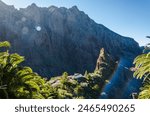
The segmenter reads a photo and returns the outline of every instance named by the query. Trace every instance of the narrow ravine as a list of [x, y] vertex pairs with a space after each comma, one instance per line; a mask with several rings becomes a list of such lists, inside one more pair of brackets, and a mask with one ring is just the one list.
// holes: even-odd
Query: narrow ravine
[[107, 83], [104, 87], [102, 92], [100, 96], [100, 99], [127, 99], [132, 98], [132, 93], [138, 93], [139, 91], [140, 85], [141, 87], [142, 81], [140, 80], [136, 80], [138, 79], [133, 78], [133, 73], [130, 69], [130, 67], [132, 67], [133, 58], [132, 57], [128, 58], [130, 57], [122, 57], [118, 63], [118, 68], [117, 66], [116, 70], [112, 76], [109, 82], [110, 83]]

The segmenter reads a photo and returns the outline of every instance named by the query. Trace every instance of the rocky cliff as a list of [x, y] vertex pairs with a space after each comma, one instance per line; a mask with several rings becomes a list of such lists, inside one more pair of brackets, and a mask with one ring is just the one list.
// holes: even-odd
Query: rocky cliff
[[86, 69], [88, 72], [92, 72], [94, 69], [96, 64], [95, 63], [99, 54], [99, 49], [104, 48], [106, 52], [110, 54], [115, 60], [129, 53], [135, 56], [140, 53], [139, 45], [132, 38], [124, 37], [110, 30], [104, 26], [95, 22], [91, 19], [90, 19], [88, 15], [81, 11], [75, 6], [69, 9], [62, 7], [59, 8], [55, 6], [51, 6], [47, 8], [45, 7], [39, 7], [34, 4], [31, 5], [26, 8], [23, 8], [19, 10], [15, 9], [13, 6], [9, 6], [4, 3], [0, 0], [0, 41], [7, 40], [11, 42], [12, 46], [11, 52], [16, 52], [20, 54], [25, 56], [26, 60], [25, 65], [32, 66], [33, 70], [37, 72], [43, 76], [48, 76], [46, 77], [60, 75], [65, 71], [69, 72], [70, 75], [75, 72], [84, 73]]

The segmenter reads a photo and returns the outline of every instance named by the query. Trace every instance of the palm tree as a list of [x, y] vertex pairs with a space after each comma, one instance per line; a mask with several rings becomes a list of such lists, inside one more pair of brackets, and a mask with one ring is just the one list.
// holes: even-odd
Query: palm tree
[[142, 77], [147, 78], [150, 76], [150, 51], [149, 53], [140, 55], [137, 57], [136, 58], [134, 61], [135, 67], [137, 69], [134, 74], [134, 77], [140, 78], [141, 80]]
[[[134, 77], [141, 78], [139, 79], [144, 78], [143, 85], [143, 87], [141, 87], [141, 92], [139, 94], [138, 98], [143, 99], [150, 99], [150, 51], [147, 52], [149, 53], [143, 53], [143, 54], [136, 57], [134, 61], [135, 66], [136, 70], [134, 73]], [[147, 46], [146, 49], [150, 50], [150, 47]], [[147, 38], [150, 38], [150, 36], [147, 36]], [[146, 44], [149, 45], [150, 45], [150, 44]]]

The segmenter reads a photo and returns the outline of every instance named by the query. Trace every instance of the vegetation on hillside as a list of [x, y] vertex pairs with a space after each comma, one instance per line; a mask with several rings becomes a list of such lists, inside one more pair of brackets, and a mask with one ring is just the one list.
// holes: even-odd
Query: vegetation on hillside
[[[3, 99], [78, 99], [80, 98], [85, 99], [98, 98], [101, 92], [103, 87], [113, 72], [115, 68], [115, 63], [111, 60], [109, 59], [105, 53], [104, 49], [101, 49], [99, 57], [96, 64], [96, 68], [94, 72], [93, 73], [89, 73], [86, 71], [84, 75], [76, 75], [78, 76], [71, 75], [69, 76], [67, 72], [64, 72], [62, 76], [56, 77], [54, 77], [49, 80], [43, 77], [32, 71], [33, 70], [29, 67], [21, 65], [21, 63], [25, 60], [24, 57], [16, 53], [9, 53], [10, 43], [6, 41], [4, 42], [0, 42], [0, 98]], [[150, 51], [149, 53], [150, 48], [146, 46], [146, 48], [148, 52], [142, 54], [136, 57], [134, 61], [135, 67], [134, 77], [138, 78], [143, 79], [143, 86], [141, 87], [141, 91], [138, 96], [139, 99], [150, 99]]]
[[24, 57], [16, 53], [12, 54], [9, 53], [8, 48], [10, 47], [10, 43], [6, 41], [5, 42], [1, 42], [0, 45], [2, 51], [0, 53], [0, 92], [0, 98], [7, 98], [5, 99], [14, 98], [23, 98], [21, 99], [30, 98], [49, 98], [51, 93], [51, 88], [50, 86], [45, 79], [41, 77], [36, 73], [34, 73], [30, 67], [23, 66], [19, 65], [24, 61]]
[[[102, 62], [97, 62], [98, 64], [97, 63], [98, 68], [93, 72], [95, 73], [86, 73], [78, 78], [77, 78], [73, 76], [68, 76], [67, 72], [65, 72], [62, 76], [51, 78], [52, 79], [48, 80], [45, 78], [38, 75], [37, 73], [33, 72], [31, 68], [26, 66], [22, 66], [21, 63], [25, 60], [24, 57], [16, 53], [10, 54], [9, 51], [10, 43], [6, 41], [4, 42], [0, 42], [0, 94], [0, 98], [5, 99], [70, 99], [75, 98], [73, 99], [84, 98], [88, 99], [91, 98], [98, 98], [100, 94], [102, 88], [105, 84], [106, 81], [113, 72], [114, 67], [110, 65], [108, 61], [109, 61], [106, 57], [104, 51], [104, 49], [102, 49], [100, 54], [99, 59]], [[104, 73], [106, 70], [109, 71], [109, 75]]]
[[[149, 53], [150, 48], [149, 47], [145, 47], [145, 50], [143, 51], [148, 51], [147, 53], [143, 53], [143, 54], [136, 57], [134, 61], [135, 66], [136, 70], [134, 73], [134, 77], [138, 78], [143, 79], [143, 86], [141, 87], [141, 91], [138, 96], [139, 99], [150, 99], [150, 51]], [[148, 45], [150, 45], [149, 43]]]
[[57, 77], [55, 77], [49, 81], [54, 89], [58, 92], [58, 94], [57, 98], [61, 99], [68, 98], [72, 98], [76, 99], [80, 98], [89, 99], [93, 98], [94, 99], [99, 98], [100, 94], [102, 90], [102, 89], [106, 83], [106, 79], [107, 81], [113, 72], [115, 68], [115, 63], [111, 63], [111, 61], [107, 56], [103, 48], [100, 50], [100, 54], [96, 64], [96, 68], [94, 72], [95, 73], [89, 73], [86, 71], [84, 75], [78, 74], [76, 76], [74, 75], [68, 76], [67, 72], [65, 72], [62, 76], [55, 78]]

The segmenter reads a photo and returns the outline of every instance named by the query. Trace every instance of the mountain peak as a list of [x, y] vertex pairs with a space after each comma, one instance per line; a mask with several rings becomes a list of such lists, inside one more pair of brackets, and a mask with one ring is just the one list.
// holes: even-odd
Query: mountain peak
[[72, 5], [72, 9], [74, 9], [78, 10], [78, 8], [75, 4], [73, 7]]
[[29, 8], [34, 9], [39, 7], [34, 3], [31, 4], [31, 5], [26, 8]]
[[37, 7], [37, 6], [34, 2], [33, 4], [32, 2], [31, 7]]
[[72, 6], [70, 9], [74, 11], [79, 11], [78, 7], [76, 6]]
[[59, 8], [53, 5], [52, 5], [47, 8], [51, 9], [49, 8], [56, 8], [54, 9]]
[[12, 10], [16, 8], [12, 5], [8, 5], [6, 4], [1, 0], [0, 1], [0, 9], [8, 9], [6, 10], [12, 11]]
[[51, 12], [58, 8], [59, 7], [57, 7], [53, 5], [48, 7], [49, 11], [51, 11]]

